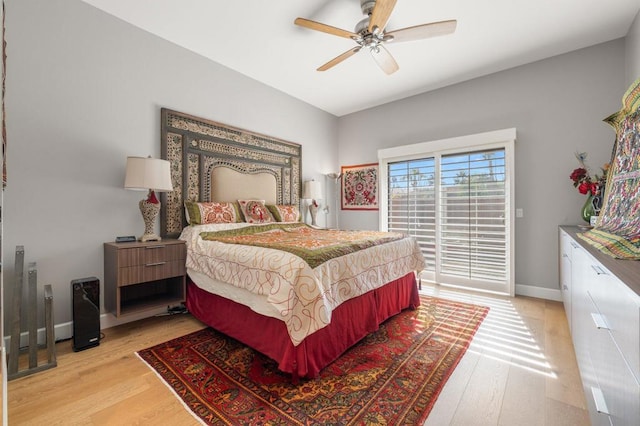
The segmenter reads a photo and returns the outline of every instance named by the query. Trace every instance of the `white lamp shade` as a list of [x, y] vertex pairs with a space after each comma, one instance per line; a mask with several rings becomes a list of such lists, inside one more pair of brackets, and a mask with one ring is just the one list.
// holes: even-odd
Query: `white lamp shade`
[[170, 172], [170, 162], [165, 160], [141, 157], [127, 157], [126, 174], [124, 188], [134, 190], [153, 190], [157, 192], [168, 192], [173, 190]]
[[320, 182], [312, 180], [304, 182], [302, 199], [318, 199], [322, 198], [322, 190]]

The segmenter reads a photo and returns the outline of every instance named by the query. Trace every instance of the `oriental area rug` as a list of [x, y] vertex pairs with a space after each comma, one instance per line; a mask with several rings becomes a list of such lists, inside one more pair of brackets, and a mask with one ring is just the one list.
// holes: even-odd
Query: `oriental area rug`
[[365, 338], [320, 372], [319, 378], [292, 383], [290, 375], [278, 372], [275, 362], [242, 344], [210, 328], [201, 330], [138, 352], [138, 356], [147, 363], [203, 424], [261, 425], [302, 425], [423, 424], [445, 383], [467, 349], [473, 336], [490, 308], [421, 295], [421, 305], [418, 309], [404, 311], [382, 324], [378, 330]]

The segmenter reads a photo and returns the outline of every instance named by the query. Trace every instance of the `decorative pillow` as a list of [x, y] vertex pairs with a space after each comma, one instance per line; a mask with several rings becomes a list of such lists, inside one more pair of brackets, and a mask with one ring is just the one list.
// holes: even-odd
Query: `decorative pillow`
[[185, 209], [187, 221], [190, 225], [224, 223], [231, 223], [242, 222], [237, 203], [231, 202], [197, 202], [185, 201]]
[[298, 206], [292, 205], [267, 205], [267, 207], [277, 222], [300, 222], [301, 218], [300, 212]]
[[266, 208], [264, 200], [238, 200], [240, 210], [244, 217], [245, 222], [250, 223], [267, 223], [274, 222], [274, 219], [269, 210]]

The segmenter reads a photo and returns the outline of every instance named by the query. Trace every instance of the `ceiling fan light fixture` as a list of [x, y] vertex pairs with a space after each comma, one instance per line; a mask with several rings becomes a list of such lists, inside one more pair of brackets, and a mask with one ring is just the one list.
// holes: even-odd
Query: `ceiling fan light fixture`
[[376, 38], [370, 35], [364, 38], [362, 43], [364, 47], [373, 48], [377, 47], [379, 43], [379, 40]]

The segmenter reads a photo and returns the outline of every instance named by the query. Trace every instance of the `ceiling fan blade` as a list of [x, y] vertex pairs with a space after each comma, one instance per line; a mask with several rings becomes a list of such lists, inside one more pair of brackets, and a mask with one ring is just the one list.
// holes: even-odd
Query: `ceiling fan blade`
[[317, 71], [325, 71], [340, 63], [350, 57], [361, 50], [361, 46], [357, 46], [345, 52], [318, 68], [317, 67]]
[[357, 38], [357, 34], [352, 32], [331, 26], [314, 21], [303, 18], [295, 18], [294, 24], [307, 28], [318, 31], [342, 37], [349, 38]]
[[[394, 43], [417, 40], [434, 37], [450, 34], [456, 31], [457, 20], [446, 20], [448, 21], [443, 21], [419, 25], [393, 31], [389, 32], [385, 34], [385, 41]], [[387, 40], [386, 38], [391, 35], [394, 38]]]
[[374, 27], [376, 27], [381, 31], [384, 29], [397, 1], [398, 0], [377, 0], [371, 14], [368, 31], [373, 33]]
[[382, 44], [377, 46], [377, 50], [375, 49], [370, 49], [371, 54], [377, 63], [384, 72], [389, 75], [397, 71], [399, 68], [398, 64], [390, 53]]

